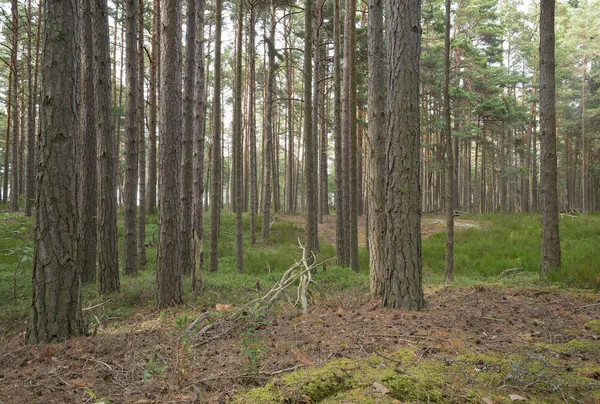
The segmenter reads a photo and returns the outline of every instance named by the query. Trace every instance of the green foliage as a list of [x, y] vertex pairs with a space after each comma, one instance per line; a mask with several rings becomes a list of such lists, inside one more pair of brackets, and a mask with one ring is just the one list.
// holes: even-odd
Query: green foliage
[[[457, 275], [481, 280], [498, 276], [506, 269], [519, 268], [523, 271], [537, 276], [539, 272], [540, 239], [541, 231], [539, 215], [517, 214], [491, 214], [483, 216], [484, 222], [478, 222], [478, 226], [461, 229], [458, 224], [455, 239], [455, 270]], [[600, 225], [600, 215], [587, 215], [574, 217], [561, 217], [560, 224], [562, 255], [562, 264], [560, 269], [549, 276], [550, 280], [564, 285], [590, 288], [597, 287], [596, 279], [600, 271], [600, 259], [597, 254], [597, 247], [600, 240], [597, 230]], [[423, 263], [425, 271], [432, 271], [436, 276], [444, 272], [445, 234], [438, 233], [423, 241]]]
[[266, 313], [263, 307], [258, 304], [243, 315], [247, 323], [247, 328], [242, 332], [241, 339], [241, 343], [242, 349], [241, 354], [244, 360], [243, 367], [243, 374], [250, 376], [258, 376], [262, 365], [262, 358], [267, 354], [267, 347], [261, 340], [257, 334], [257, 330], [269, 325], [266, 319]]

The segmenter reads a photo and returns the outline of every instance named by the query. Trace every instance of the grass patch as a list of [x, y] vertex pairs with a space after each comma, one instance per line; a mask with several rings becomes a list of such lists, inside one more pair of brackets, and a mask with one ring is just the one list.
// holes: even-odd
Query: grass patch
[[[538, 276], [540, 264], [540, 248], [541, 227], [539, 215], [527, 214], [489, 214], [482, 217], [485, 222], [485, 227], [461, 229], [455, 233], [455, 270], [457, 277], [467, 277], [479, 280], [496, 277], [506, 269], [522, 267], [522, 271]], [[557, 282], [567, 286], [590, 288], [598, 288], [597, 278], [600, 273], [600, 257], [597, 253], [597, 247], [600, 241], [600, 215], [592, 214], [576, 217], [560, 216], [560, 231], [562, 255], [562, 266], [548, 277], [551, 282]], [[423, 265], [426, 272], [431, 271], [430, 279], [437, 281], [444, 270], [445, 233], [438, 233], [423, 241]], [[516, 274], [505, 278], [520, 279]]]

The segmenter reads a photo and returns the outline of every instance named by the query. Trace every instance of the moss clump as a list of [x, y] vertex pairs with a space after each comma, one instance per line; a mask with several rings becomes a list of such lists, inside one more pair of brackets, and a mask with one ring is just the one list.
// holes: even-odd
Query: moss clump
[[590, 321], [585, 324], [584, 325], [585, 328], [590, 330], [594, 333], [600, 333], [600, 320], [592, 320], [594, 321]]
[[575, 354], [596, 354], [600, 353], [600, 341], [590, 341], [574, 339], [564, 344], [540, 344], [541, 346], [546, 347], [554, 351], [559, 353], [568, 355]]

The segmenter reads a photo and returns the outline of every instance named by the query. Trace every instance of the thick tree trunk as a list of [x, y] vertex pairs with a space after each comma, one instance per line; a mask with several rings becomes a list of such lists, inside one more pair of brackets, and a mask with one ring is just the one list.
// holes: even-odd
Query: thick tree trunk
[[556, 133], [555, 88], [555, 28], [554, 23], [555, 15], [555, 0], [541, 0], [540, 7], [540, 46], [539, 50], [540, 70], [540, 113], [541, 165], [540, 169], [541, 179], [541, 215], [542, 227], [541, 250], [541, 276], [544, 277], [559, 267], [561, 262], [561, 254], [559, 232], [558, 209], [557, 174]]
[[96, 62], [94, 71], [97, 135], [98, 207], [97, 227], [98, 235], [98, 288], [101, 295], [120, 291], [118, 250], [117, 239], [117, 139], [113, 126], [114, 122], [111, 97], [110, 47], [107, 0], [94, 0], [92, 5], [93, 43], [94, 58]]
[[191, 275], [193, 267], [193, 238], [192, 209], [193, 187], [193, 150], [194, 88], [196, 63], [195, 46], [196, 26], [195, 19], [195, 0], [188, 0], [186, 15], [186, 47], [183, 98], [183, 121], [181, 150], [180, 195], [180, 207], [181, 211], [180, 228], [180, 267], [184, 275]]
[[368, 130], [367, 165], [367, 205], [371, 290], [371, 294], [376, 297], [382, 296], [384, 271], [386, 264], [385, 245], [386, 227], [386, 218], [385, 209], [386, 199], [384, 183], [386, 176], [386, 155], [381, 145], [385, 144], [386, 134], [386, 65], [385, 61], [386, 53], [384, 38], [383, 15], [383, 0], [369, 0], [368, 27], [369, 51], [368, 60], [369, 67], [368, 86]]
[[137, 106], [138, 102], [137, 43], [137, 5], [135, 0], [127, 0], [125, 4], [126, 54], [126, 95], [125, 124], [126, 132], [125, 155], [124, 209], [124, 238], [123, 245], [124, 253], [123, 272], [127, 275], [137, 274], [138, 266], [136, 220], [138, 173], [138, 131]]
[[345, 69], [345, 80], [347, 83], [348, 127], [346, 135], [349, 143], [349, 152], [348, 179], [349, 185], [347, 189], [349, 193], [348, 201], [349, 203], [347, 215], [348, 219], [348, 239], [349, 265], [354, 271], [358, 272], [359, 268], [358, 257], [358, 228], [357, 224], [358, 208], [357, 154], [357, 127], [356, 76], [356, 0], [346, 0], [346, 39], [348, 44], [347, 59], [347, 69]]
[[161, 97], [159, 123], [160, 148], [159, 153], [159, 213], [158, 221], [159, 241], [157, 249], [157, 265], [156, 269], [157, 289], [157, 308], [161, 309], [178, 304], [182, 302], [181, 269], [179, 263], [179, 247], [180, 243], [179, 230], [179, 204], [180, 198], [179, 180], [181, 128], [181, 72], [180, 25], [180, 0], [164, 0], [161, 9], [161, 60], [160, 83]]
[[78, 252], [77, 259], [82, 282], [93, 282], [96, 278], [96, 264], [97, 232], [96, 224], [97, 208], [97, 174], [96, 157], [97, 153], [96, 134], [95, 87], [93, 50], [91, 4], [87, 1], [82, 3], [80, 33], [80, 57], [81, 63], [80, 92], [79, 96], [81, 101], [79, 123], [80, 133], [78, 137], [78, 195]]
[[345, 197], [343, 175], [343, 160], [342, 119], [340, 106], [342, 105], [341, 86], [341, 56], [340, 52], [341, 48], [340, 39], [341, 32], [340, 19], [340, 0], [334, 0], [333, 30], [334, 34], [334, 69], [333, 73], [334, 81], [333, 85], [334, 89], [334, 128], [335, 179], [335, 202], [336, 224], [336, 252], [338, 265], [347, 265], [347, 261], [345, 237], [346, 228], [345, 223], [345, 207], [343, 202]]
[[31, 343], [44, 343], [60, 341], [85, 333], [81, 310], [80, 285], [76, 254], [77, 215], [76, 210], [75, 157], [77, 125], [77, 109], [76, 102], [77, 76], [78, 11], [75, 1], [45, 1], [44, 50], [42, 54], [42, 71], [40, 121], [40, 133], [38, 145], [38, 176], [34, 238], [33, 275], [33, 294], [27, 340]]
[[388, 2], [387, 24], [388, 44], [388, 122], [385, 149], [388, 156], [386, 190], [387, 199], [386, 210], [387, 215], [386, 260], [383, 288], [383, 307], [419, 310], [424, 307], [424, 298], [422, 286], [421, 227], [421, 194], [419, 173], [420, 163], [419, 71], [421, 29], [420, 20], [421, 1], [407, 0], [400, 0], [396, 2]]

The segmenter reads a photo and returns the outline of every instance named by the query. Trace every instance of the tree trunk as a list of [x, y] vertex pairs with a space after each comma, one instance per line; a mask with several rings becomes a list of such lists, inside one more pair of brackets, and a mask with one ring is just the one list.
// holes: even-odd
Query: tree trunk
[[248, 40], [249, 40], [248, 48], [249, 68], [248, 101], [248, 124], [249, 146], [249, 165], [250, 171], [249, 175], [250, 183], [250, 238], [251, 244], [256, 243], [256, 215], [258, 211], [257, 153], [256, 144], [255, 90], [256, 83], [255, 50], [255, 7], [252, 3], [250, 10], [250, 16]]
[[[27, 5], [27, 63], [28, 88], [27, 115], [27, 156], [26, 171], [27, 175], [26, 186], [25, 215], [31, 217], [33, 204], [35, 200], [35, 136], [36, 114], [36, 93], [37, 89], [34, 83], [37, 72], [33, 71], [33, 49], [32, 39], [33, 35], [32, 30], [32, 7], [31, 0], [28, 0]], [[38, 16], [38, 27], [40, 24], [40, 20]]]
[[[19, 24], [18, 15], [18, 0], [11, 0], [11, 13], [12, 17], [11, 24], [11, 60], [10, 64], [12, 84], [12, 88], [11, 97], [9, 101], [12, 105], [11, 112], [11, 122], [12, 126], [11, 141], [11, 180], [10, 189], [11, 187], [10, 197], [11, 211], [19, 211], [19, 190], [18, 149], [19, 127], [18, 86], [19, 81], [18, 78], [18, 34], [19, 36], [18, 28]], [[8, 148], [8, 142], [5, 147]]]
[[179, 0], [164, 0], [161, 9], [161, 58], [160, 87], [161, 95], [159, 123], [160, 148], [159, 153], [159, 188], [158, 237], [156, 277], [157, 281], [157, 308], [161, 309], [182, 303], [181, 269], [179, 263], [179, 248], [180, 244], [179, 229], [179, 203], [180, 199], [179, 178], [181, 130], [181, 66], [180, 31], [181, 21]]
[[157, 111], [158, 107], [157, 90], [157, 79], [160, 63], [160, 31], [159, 27], [160, 19], [160, 0], [153, 0], [153, 15], [152, 22], [153, 32], [151, 38], [151, 57], [149, 69], [150, 80], [149, 99], [149, 134], [148, 139], [149, 143], [147, 197], [147, 212], [153, 214], [156, 210], [157, 170], [157, 138], [156, 134], [157, 126]]
[[233, 95], [234, 100], [233, 123], [233, 175], [234, 201], [236, 221], [236, 270], [238, 274], [243, 273], [243, 224], [242, 220], [243, 200], [243, 151], [242, 147], [243, 143], [242, 122], [242, 61], [243, 23], [244, 13], [243, 1], [238, 1], [238, 17], [235, 60], [234, 90]]
[[312, 15], [313, 7], [312, 0], [305, 0], [304, 6], [305, 16], [305, 33], [303, 71], [304, 89], [304, 125], [303, 127], [304, 143], [306, 198], [306, 248], [309, 254], [317, 254], [319, 249], [318, 245], [317, 208], [317, 179], [313, 168], [316, 164], [314, 150], [314, 143], [315, 139], [313, 131], [312, 88], [313, 84], [312, 81], [313, 73], [312, 68], [313, 26]]
[[268, 45], [268, 70], [267, 77], [265, 123], [266, 129], [264, 133], [264, 139], [263, 162], [264, 166], [263, 179], [263, 185], [264, 191], [262, 201], [263, 209], [262, 237], [264, 241], [269, 237], [270, 227], [270, 214], [272, 194], [272, 189], [271, 178], [273, 146], [272, 145], [274, 133], [273, 124], [273, 111], [275, 107], [274, 103], [275, 93], [275, 47], [276, 9], [274, 0], [270, 0], [270, 23]]
[[125, 122], [126, 129], [125, 158], [124, 207], [124, 238], [123, 245], [124, 253], [123, 272], [127, 275], [137, 274], [138, 266], [136, 220], [137, 191], [138, 179], [138, 134], [137, 121], [138, 87], [137, 37], [136, 33], [137, 27], [137, 7], [136, 0], [126, 0], [125, 6], [126, 52], [126, 99]]
[[203, 29], [204, 25], [204, 0], [195, 0], [195, 22], [197, 30], [195, 47], [196, 61], [195, 71], [194, 122], [194, 195], [193, 199], [194, 249], [195, 270], [192, 275], [192, 289], [195, 291], [201, 291], [203, 287], [204, 248], [203, 245], [204, 232], [203, 225], [203, 201], [204, 185], [203, 181], [204, 167], [204, 156], [206, 121], [206, 104], [204, 58], [204, 33]]
[[114, 129], [114, 120], [111, 99], [110, 45], [107, 0], [94, 0], [91, 8], [92, 12], [93, 36], [93, 48], [95, 63], [94, 75], [95, 79], [95, 98], [97, 127], [98, 201], [97, 211], [98, 251], [98, 287], [101, 295], [120, 291], [117, 233], [117, 150], [116, 144], [117, 139]]
[[26, 340], [31, 343], [46, 343], [59, 341], [86, 333], [82, 318], [78, 266], [75, 259], [77, 226], [75, 170], [75, 159], [77, 124], [76, 104], [77, 72], [78, 14], [75, 1], [45, 1], [44, 50], [42, 54], [42, 70], [40, 120], [40, 132], [38, 146], [38, 176], [34, 238], [33, 275], [33, 290], [30, 320]]
[[383, 300], [383, 307], [419, 310], [425, 306], [422, 286], [421, 227], [421, 194], [419, 174], [420, 160], [419, 72], [420, 46], [421, 33], [420, 18], [421, 2], [412, 0], [400, 0], [396, 2], [388, 2], [387, 22], [389, 75], [388, 80], [388, 122], [385, 149], [388, 157], [386, 186], [387, 204], [386, 266], [384, 271]]
[[348, 123], [346, 135], [349, 144], [348, 169], [348, 187], [346, 188], [349, 193], [347, 219], [348, 217], [348, 262], [350, 266], [354, 271], [358, 272], [359, 268], [358, 257], [358, 229], [357, 225], [358, 205], [357, 158], [357, 121], [356, 86], [356, 0], [346, 0], [346, 40], [344, 43], [347, 60], [347, 69], [344, 70], [345, 74], [345, 80], [347, 87], [347, 117]]
[[145, 224], [146, 208], [146, 149], [145, 126], [145, 120], [144, 79], [145, 75], [144, 54], [144, 4], [143, 0], [138, 0], [138, 65], [137, 92], [138, 98], [137, 113], [139, 140], [139, 158], [138, 162], [139, 178], [139, 197], [138, 220], [137, 245], [137, 250], [139, 261], [139, 266], [143, 268], [147, 264], [145, 238], [146, 228]]
[[558, 209], [557, 174], [556, 133], [555, 88], [555, 35], [554, 30], [555, 0], [541, 0], [540, 7], [540, 46], [539, 50], [540, 70], [540, 111], [541, 165], [540, 169], [541, 179], [541, 214], [542, 228], [541, 251], [541, 276], [544, 277], [559, 267], [561, 262], [561, 254], [559, 232]]
[[96, 259], [97, 237], [96, 219], [97, 215], [97, 174], [96, 157], [97, 153], [95, 97], [95, 88], [93, 48], [91, 6], [90, 1], [82, 2], [80, 33], [80, 57], [81, 63], [80, 76], [80, 120], [79, 124], [80, 132], [78, 139], [78, 176], [79, 187], [77, 195], [78, 201], [78, 226], [77, 259], [82, 282], [93, 282], [96, 278]]
[[218, 242], [220, 222], [220, 212], [222, 201], [221, 192], [222, 188], [221, 151], [221, 56], [222, 4], [221, 0], [216, 0], [215, 5], [215, 48], [214, 73], [213, 123], [212, 157], [211, 190], [210, 197], [211, 223], [209, 249], [209, 270], [213, 272], [218, 270]]
[[452, 282], [454, 279], [454, 187], [454, 163], [451, 126], [450, 96], [449, 92], [450, 78], [450, 50], [451, 0], [445, 0], [445, 38], [444, 61], [444, 85], [443, 89], [444, 105], [444, 122], [445, 140], [446, 162], [446, 192], [445, 196], [446, 220], [446, 229], [445, 274], [444, 278], [446, 282]]
[[345, 224], [345, 207], [343, 201], [345, 197], [343, 175], [343, 165], [342, 126], [341, 106], [342, 102], [341, 89], [341, 72], [340, 37], [341, 33], [340, 18], [340, 0], [334, 0], [333, 30], [334, 34], [334, 69], [333, 73], [334, 79], [334, 112], [334, 143], [335, 165], [335, 202], [336, 224], [336, 252], [338, 265], [347, 265], [345, 234], [346, 229]]
[[[10, 137], [12, 112], [12, 102], [10, 101], [7, 104], [7, 109], [5, 133], [4, 163], [3, 166], [3, 182], [2, 203], [7, 203], [8, 193], [9, 176], [10, 176], [12, 169], [9, 165], [10, 147], [9, 147], [11, 139]], [[9, 69], [9, 76], [7, 94], [7, 99], [11, 101], [12, 97], [12, 69]]]
[[183, 121], [181, 150], [180, 195], [180, 207], [181, 211], [180, 228], [180, 266], [183, 275], [191, 275], [193, 267], [193, 238], [192, 209], [193, 187], [193, 151], [194, 89], [196, 61], [195, 48], [196, 25], [195, 20], [195, 0], [188, 0], [186, 12], [186, 47], [183, 98]]
[[371, 294], [375, 297], [381, 296], [383, 289], [383, 280], [386, 263], [385, 249], [386, 223], [385, 207], [386, 199], [384, 183], [386, 175], [386, 155], [381, 145], [385, 144], [386, 134], [386, 51], [384, 39], [383, 14], [383, 0], [369, 0], [368, 45], [370, 51], [368, 57], [369, 72], [368, 81], [368, 117], [369, 121], [368, 130], [367, 165], [367, 208], [369, 243]]

